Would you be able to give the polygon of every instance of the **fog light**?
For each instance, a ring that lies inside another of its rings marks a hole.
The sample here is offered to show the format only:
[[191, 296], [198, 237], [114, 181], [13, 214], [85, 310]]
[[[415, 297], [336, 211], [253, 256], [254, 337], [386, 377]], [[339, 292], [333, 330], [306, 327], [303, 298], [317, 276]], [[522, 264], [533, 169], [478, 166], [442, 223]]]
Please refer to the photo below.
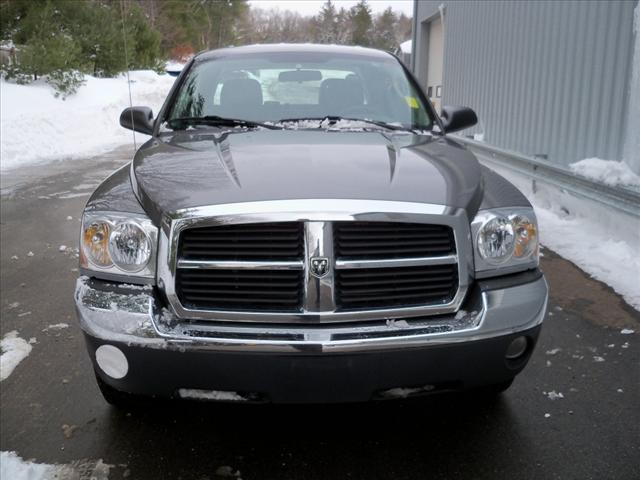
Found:
[[104, 373], [115, 379], [120, 379], [126, 376], [128, 369], [128, 362], [123, 352], [115, 346], [109, 345], [101, 345], [96, 351], [95, 355], [97, 363]]
[[527, 348], [528, 344], [527, 337], [521, 336], [516, 338], [511, 342], [506, 351], [505, 357], [510, 360], [516, 359], [522, 356], [525, 352]]

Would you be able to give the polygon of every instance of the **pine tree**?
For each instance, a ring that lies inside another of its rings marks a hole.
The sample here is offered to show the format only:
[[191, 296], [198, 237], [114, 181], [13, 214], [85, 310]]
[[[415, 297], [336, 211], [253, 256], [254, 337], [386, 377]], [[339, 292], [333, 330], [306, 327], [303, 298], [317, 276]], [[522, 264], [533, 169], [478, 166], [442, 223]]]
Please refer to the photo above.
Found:
[[316, 19], [318, 31], [317, 41], [320, 43], [332, 44], [337, 43], [338, 37], [338, 21], [336, 8], [331, 0], [327, 0], [323, 5]]
[[375, 21], [374, 38], [373, 45], [377, 48], [389, 51], [393, 51], [398, 45], [395, 29], [397, 22], [397, 18], [390, 6], [389, 6], [382, 14], [377, 17]]
[[361, 0], [358, 4], [351, 8], [350, 13], [350, 20], [352, 25], [351, 36], [351, 43], [355, 45], [368, 46], [372, 46], [372, 41], [371, 36], [373, 24], [372, 19], [371, 10], [366, 0]]

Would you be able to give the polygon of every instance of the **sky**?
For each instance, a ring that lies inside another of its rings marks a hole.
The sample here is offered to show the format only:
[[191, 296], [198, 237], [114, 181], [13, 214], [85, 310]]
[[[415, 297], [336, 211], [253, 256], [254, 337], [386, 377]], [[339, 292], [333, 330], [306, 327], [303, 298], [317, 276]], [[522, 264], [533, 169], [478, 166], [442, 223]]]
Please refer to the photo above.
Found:
[[[325, 0], [249, 0], [250, 6], [268, 10], [273, 8], [277, 8], [281, 10], [289, 10], [297, 12], [304, 16], [317, 14], [320, 10]], [[374, 14], [381, 12], [390, 6], [398, 13], [402, 12], [411, 17], [413, 13], [413, 0], [370, 0], [368, 2]], [[356, 0], [333, 0], [337, 8], [343, 7], [348, 9], [359, 2]]]

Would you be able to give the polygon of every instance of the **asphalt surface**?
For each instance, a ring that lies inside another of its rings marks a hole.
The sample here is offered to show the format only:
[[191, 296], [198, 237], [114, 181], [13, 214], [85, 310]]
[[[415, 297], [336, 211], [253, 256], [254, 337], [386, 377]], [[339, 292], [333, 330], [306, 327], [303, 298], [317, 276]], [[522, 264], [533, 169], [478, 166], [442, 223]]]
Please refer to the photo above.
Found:
[[[0, 446], [2, 451], [16, 451], [21, 457], [47, 463], [70, 464], [86, 479], [109, 470], [109, 479], [214, 479], [233, 476], [249, 479], [458, 479], [640, 479], [640, 315], [609, 288], [546, 249], [541, 263], [551, 287], [550, 307], [536, 352], [527, 368], [506, 393], [494, 401], [472, 396], [448, 395], [417, 400], [361, 405], [315, 406], [270, 406], [224, 405], [181, 402], [153, 405], [141, 410], [121, 413], [107, 405], [101, 398], [74, 314], [72, 296], [77, 273], [76, 249], [81, 211], [92, 189], [131, 154], [126, 148], [98, 158], [31, 168], [2, 176], [1, 227], [1, 335], [16, 329], [22, 339], [36, 338], [31, 353], [0, 386]], [[46, 327], [63, 322], [70, 328], [53, 330]], [[564, 398], [549, 399], [549, 392], [562, 393]], [[634, 329], [635, 334], [621, 335], [624, 328]]]

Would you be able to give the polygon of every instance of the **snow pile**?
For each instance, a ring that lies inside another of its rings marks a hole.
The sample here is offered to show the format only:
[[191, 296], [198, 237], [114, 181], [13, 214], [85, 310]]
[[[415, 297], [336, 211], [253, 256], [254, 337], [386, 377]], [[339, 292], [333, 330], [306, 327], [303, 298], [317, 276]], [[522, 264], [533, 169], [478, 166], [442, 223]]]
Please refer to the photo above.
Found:
[[633, 172], [627, 164], [623, 162], [603, 160], [598, 158], [588, 158], [568, 165], [572, 171], [577, 174], [592, 180], [611, 186], [627, 186], [640, 188], [640, 176]]
[[54, 480], [89, 478], [93, 480], [107, 480], [112, 465], [103, 463], [102, 460], [87, 460], [75, 461], [70, 464], [55, 465], [35, 463], [31, 461], [25, 461], [14, 452], [8, 452], [4, 451], [0, 453], [0, 479], [5, 480]]
[[21, 480], [45, 480], [57, 478], [62, 478], [60, 475], [60, 468], [54, 465], [32, 463], [23, 461], [15, 452], [0, 452], [0, 478], [4, 479]]
[[[98, 78], [87, 76], [85, 85], [75, 94], [64, 100], [54, 97], [52, 88], [44, 82], [39, 81], [29, 85], [19, 85], [0, 79], [0, 168], [3, 172], [22, 165], [94, 155], [132, 141], [132, 132], [119, 126], [119, 116], [123, 109], [129, 106], [129, 97], [126, 75], [115, 78]], [[159, 75], [151, 71], [135, 71], [130, 73], [132, 104], [150, 106], [156, 114], [176, 78], [169, 75]], [[148, 136], [136, 134], [138, 144]]]
[[[28, 342], [18, 336], [18, 332], [14, 330], [15, 331], [8, 332], [0, 342], [0, 346], [2, 353], [0, 357], [0, 381], [2, 381], [9, 377], [18, 364], [28, 356], [32, 349], [31, 343], [36, 342], [31, 340]], [[2, 478], [8, 478], [6, 477], [0, 476]]]
[[412, 40], [408, 40], [400, 44], [400, 49], [402, 53], [407, 54], [411, 54], [412, 52]]

